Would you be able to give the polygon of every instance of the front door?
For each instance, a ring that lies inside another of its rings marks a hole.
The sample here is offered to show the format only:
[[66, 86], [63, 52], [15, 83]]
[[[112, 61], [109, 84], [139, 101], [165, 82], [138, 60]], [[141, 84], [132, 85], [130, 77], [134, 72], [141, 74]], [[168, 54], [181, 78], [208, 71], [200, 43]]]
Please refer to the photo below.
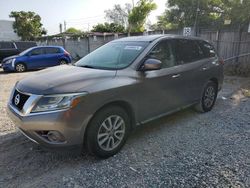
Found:
[[156, 45], [149, 54], [146, 58], [154, 58], [160, 60], [162, 63], [162, 68], [159, 70], [150, 71], [142, 72], [138, 72], [139, 76], [138, 93], [139, 91], [138, 104], [138, 111], [140, 121], [148, 120], [162, 114], [173, 111], [177, 109], [183, 105], [185, 101], [184, 93], [186, 89], [186, 83], [185, 76], [182, 75], [182, 66], [177, 64], [175, 59], [176, 59], [172, 51], [172, 48], [170, 40], [163, 40]]
[[28, 67], [32, 69], [35, 68], [41, 68], [46, 66], [46, 61], [44, 59], [44, 55], [45, 53], [43, 48], [36, 48], [29, 52], [29, 53], [27, 57], [26, 64], [27, 62]]

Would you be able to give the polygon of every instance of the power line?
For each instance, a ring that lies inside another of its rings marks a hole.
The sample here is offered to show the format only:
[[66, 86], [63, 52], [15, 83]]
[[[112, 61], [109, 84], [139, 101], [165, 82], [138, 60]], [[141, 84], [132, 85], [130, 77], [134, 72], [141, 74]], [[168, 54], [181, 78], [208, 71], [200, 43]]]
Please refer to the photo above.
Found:
[[102, 14], [100, 15], [89, 17], [82, 18], [72, 19], [67, 20], [67, 22], [73, 22], [79, 20], [87, 20], [101, 17], [105, 16], [105, 14]]

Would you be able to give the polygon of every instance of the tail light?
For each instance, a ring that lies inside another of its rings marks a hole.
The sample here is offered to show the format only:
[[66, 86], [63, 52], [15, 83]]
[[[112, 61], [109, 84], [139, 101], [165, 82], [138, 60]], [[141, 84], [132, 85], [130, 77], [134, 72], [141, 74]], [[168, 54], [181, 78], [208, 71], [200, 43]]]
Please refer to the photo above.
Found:
[[64, 51], [64, 55], [70, 56], [70, 53], [65, 50]]
[[224, 65], [224, 61], [221, 57], [221, 59], [219, 59], [219, 64]]

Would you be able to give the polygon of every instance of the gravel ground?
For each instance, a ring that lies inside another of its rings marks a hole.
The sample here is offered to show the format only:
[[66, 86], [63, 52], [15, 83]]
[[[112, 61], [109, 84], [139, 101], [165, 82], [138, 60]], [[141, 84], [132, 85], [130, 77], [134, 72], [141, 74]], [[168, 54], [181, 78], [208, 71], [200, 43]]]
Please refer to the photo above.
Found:
[[250, 99], [244, 89], [250, 89], [250, 78], [226, 77], [223, 89], [220, 93], [215, 107], [211, 112], [203, 114], [196, 113], [191, 108], [160, 119], [140, 127], [132, 133], [122, 151], [113, 157], [106, 160], [100, 160], [86, 154], [80, 155], [74, 152], [68, 153], [45, 151], [31, 142], [18, 132], [13, 124], [7, 116], [5, 108], [10, 91], [16, 81], [35, 72], [5, 74], [0, 71], [0, 154], [0, 187], [250, 187]]

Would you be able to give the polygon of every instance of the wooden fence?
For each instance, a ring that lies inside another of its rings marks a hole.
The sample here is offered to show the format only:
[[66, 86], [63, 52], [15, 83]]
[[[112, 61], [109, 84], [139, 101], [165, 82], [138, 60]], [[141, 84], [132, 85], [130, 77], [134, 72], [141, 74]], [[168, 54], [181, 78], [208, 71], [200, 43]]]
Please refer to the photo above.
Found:
[[[209, 41], [213, 43], [219, 54], [225, 61], [242, 62], [250, 62], [250, 33], [247, 33], [247, 31], [240, 32], [236, 30], [213, 30], [203, 29], [198, 32], [198, 36]], [[78, 39], [70, 38], [66, 40], [64, 38], [58, 39], [50, 39], [42, 38], [44, 39], [37, 42], [41, 45], [61, 45], [65, 47], [76, 59], [84, 56], [88, 53], [92, 51], [102, 45], [112, 40], [128, 36], [128, 34], [113, 34], [106, 35], [105, 33], [102, 35], [97, 35], [93, 34], [90, 36], [86, 36]], [[165, 31], [152, 31], [145, 33], [138, 33], [130, 34], [130, 36], [148, 35], [157, 34], [173, 34], [182, 35], [182, 30], [167, 30]]]
[[245, 32], [233, 31], [219, 31], [221, 30], [216, 31], [202, 30], [199, 34], [200, 37], [205, 39], [213, 43], [218, 52], [220, 56], [224, 58], [225, 61], [248, 62], [250, 63], [250, 33]]

